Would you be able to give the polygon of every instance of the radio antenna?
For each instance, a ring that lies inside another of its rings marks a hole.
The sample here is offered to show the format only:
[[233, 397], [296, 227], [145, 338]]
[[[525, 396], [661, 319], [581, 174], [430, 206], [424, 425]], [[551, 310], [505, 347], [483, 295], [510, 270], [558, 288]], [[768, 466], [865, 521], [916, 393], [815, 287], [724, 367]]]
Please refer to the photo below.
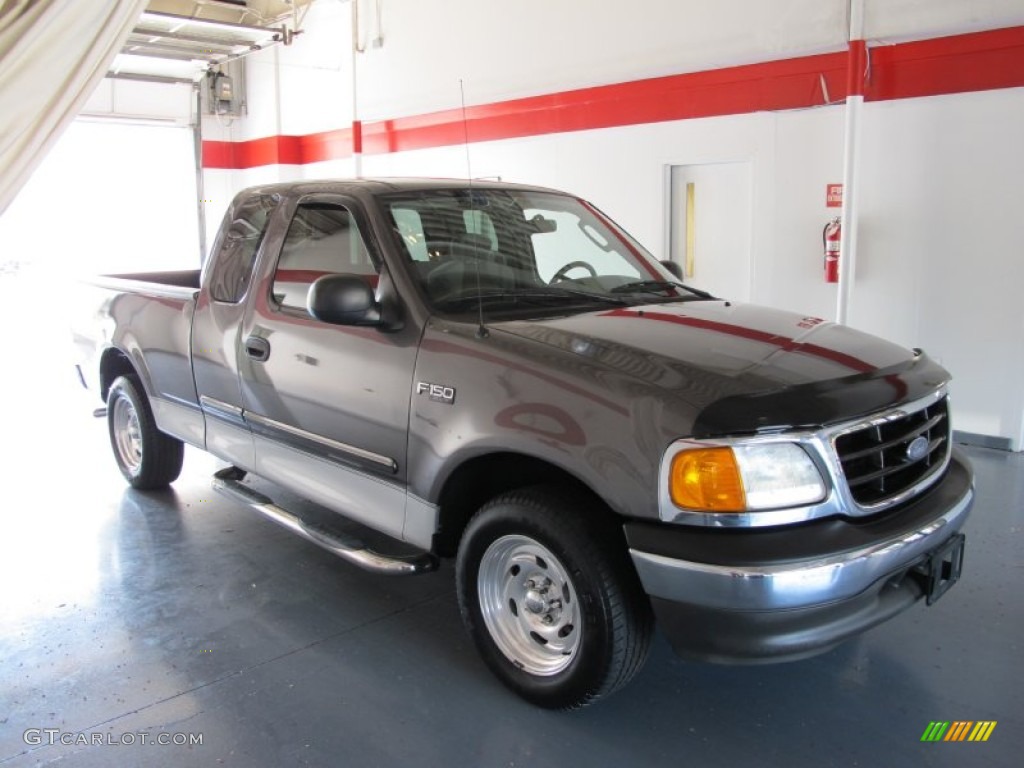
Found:
[[[469, 207], [471, 215], [470, 220], [471, 226], [475, 228], [477, 224], [470, 156], [468, 128], [468, 121], [466, 115], [466, 108], [463, 79], [459, 79], [461, 106], [464, 134], [464, 142], [467, 170], [467, 178], [469, 193]], [[486, 338], [489, 334], [484, 321], [483, 306], [483, 298], [480, 277], [480, 258], [474, 258], [477, 295], [478, 321], [478, 328], [476, 334], [478, 338]]]

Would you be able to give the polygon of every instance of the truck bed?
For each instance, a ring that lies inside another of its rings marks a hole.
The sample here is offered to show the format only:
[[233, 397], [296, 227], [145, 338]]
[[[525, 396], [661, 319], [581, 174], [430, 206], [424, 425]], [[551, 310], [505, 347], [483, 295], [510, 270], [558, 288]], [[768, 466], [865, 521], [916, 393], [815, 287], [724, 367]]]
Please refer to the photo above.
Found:
[[185, 270], [111, 274], [98, 276], [88, 281], [94, 285], [115, 290], [137, 293], [183, 296], [189, 296], [200, 290], [200, 269]]
[[[199, 409], [192, 376], [190, 346], [192, 314], [199, 291], [200, 270], [189, 270], [130, 273], [101, 275], [88, 280], [78, 298], [82, 305], [75, 315], [74, 337], [80, 360], [80, 369], [86, 379], [98, 371], [98, 358], [113, 347], [131, 359], [151, 402], [160, 427], [174, 434], [181, 432], [170, 425], [166, 414], [173, 408]], [[105, 396], [105, 391], [98, 381], [88, 381], [100, 394]], [[138, 328], [145, 328], [145, 333], [137, 333]]]

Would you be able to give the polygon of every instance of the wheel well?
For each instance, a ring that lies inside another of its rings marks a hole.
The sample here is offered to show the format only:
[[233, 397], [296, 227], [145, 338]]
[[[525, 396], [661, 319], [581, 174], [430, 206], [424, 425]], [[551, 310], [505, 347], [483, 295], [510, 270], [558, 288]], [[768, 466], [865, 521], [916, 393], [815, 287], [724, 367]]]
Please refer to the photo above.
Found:
[[105, 401], [110, 388], [113, 383], [118, 377], [126, 375], [137, 375], [134, 365], [125, 353], [115, 348], [109, 348], [102, 354], [100, 365], [100, 396]]
[[434, 550], [440, 556], [451, 557], [456, 554], [462, 533], [473, 514], [491, 498], [514, 489], [537, 485], [557, 485], [571, 489], [594, 514], [614, 519], [614, 513], [597, 494], [579, 479], [562, 469], [540, 459], [515, 453], [496, 453], [473, 458], [460, 465], [446, 480], [439, 498], [439, 530], [434, 539]]

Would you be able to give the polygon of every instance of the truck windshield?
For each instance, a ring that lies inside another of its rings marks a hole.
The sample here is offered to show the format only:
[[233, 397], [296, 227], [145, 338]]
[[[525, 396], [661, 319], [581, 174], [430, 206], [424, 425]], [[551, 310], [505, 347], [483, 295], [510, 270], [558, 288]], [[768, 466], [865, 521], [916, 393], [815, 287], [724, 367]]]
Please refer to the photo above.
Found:
[[570, 196], [552, 193], [476, 187], [471, 188], [422, 190], [383, 196], [382, 202], [405, 252], [435, 310], [457, 312], [475, 307], [475, 301], [484, 300], [492, 310], [504, 305], [530, 307], [541, 305], [562, 307], [703, 299], [708, 295], [686, 287], [631, 238], [589, 203]]

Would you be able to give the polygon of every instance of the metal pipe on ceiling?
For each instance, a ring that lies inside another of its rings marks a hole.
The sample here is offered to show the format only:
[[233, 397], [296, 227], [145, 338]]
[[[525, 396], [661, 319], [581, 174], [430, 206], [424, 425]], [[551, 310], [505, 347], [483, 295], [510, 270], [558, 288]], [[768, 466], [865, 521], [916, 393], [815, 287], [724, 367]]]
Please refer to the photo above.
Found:
[[127, 80], [165, 84], [194, 84], [195, 80], [189, 78], [126, 72], [108, 72], [104, 77], [117, 80]]
[[[143, 24], [147, 22], [186, 26], [193, 25], [201, 27], [222, 29], [231, 32], [265, 33], [273, 29], [269, 27], [219, 20], [163, 12], [149, 11], [144, 11], [140, 17], [139, 23]], [[170, 30], [177, 32], [180, 28]]]
[[240, 42], [228, 41], [223, 38], [197, 33], [174, 32], [164, 31], [142, 25], [135, 27], [130, 36], [165, 39], [177, 41], [196, 43], [216, 47], [223, 47], [232, 48], [240, 44], [248, 44], [248, 40]]

